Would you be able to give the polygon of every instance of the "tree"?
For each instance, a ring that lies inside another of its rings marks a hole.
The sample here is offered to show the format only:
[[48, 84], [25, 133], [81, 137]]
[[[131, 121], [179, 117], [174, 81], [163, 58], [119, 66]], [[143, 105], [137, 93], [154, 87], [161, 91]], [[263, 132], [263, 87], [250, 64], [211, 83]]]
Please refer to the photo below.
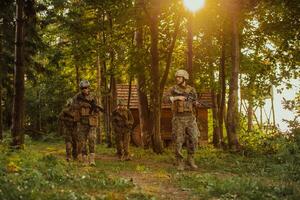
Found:
[[13, 140], [11, 145], [17, 148], [21, 148], [24, 143], [24, 86], [24, 77], [25, 71], [24, 67], [23, 44], [24, 40], [23, 29], [24, 17], [23, 19], [24, 5], [24, 0], [17, 0], [16, 7], [16, 18], [17, 22], [16, 26], [15, 43], [15, 66], [14, 87], [13, 110], [12, 127], [11, 131]]
[[238, 85], [240, 58], [240, 43], [239, 39], [240, 35], [239, 30], [239, 20], [240, 4], [234, 0], [231, 5], [231, 14], [230, 12], [231, 20], [231, 34], [232, 48], [231, 46], [232, 62], [231, 74], [229, 85], [228, 108], [227, 112], [226, 125], [228, 141], [229, 148], [234, 149], [239, 149], [238, 136], [237, 138], [239, 118], [238, 111]]

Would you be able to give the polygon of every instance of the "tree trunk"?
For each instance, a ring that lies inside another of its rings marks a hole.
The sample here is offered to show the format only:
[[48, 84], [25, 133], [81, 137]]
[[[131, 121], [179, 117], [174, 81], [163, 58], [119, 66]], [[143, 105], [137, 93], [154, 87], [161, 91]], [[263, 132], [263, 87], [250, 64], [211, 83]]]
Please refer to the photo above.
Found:
[[23, 25], [24, 21], [23, 20], [24, 0], [16, 0], [16, 22], [15, 45], [15, 53], [14, 86], [13, 108], [12, 125], [11, 131], [12, 135], [12, 141], [11, 146], [15, 148], [23, 148], [24, 142], [24, 87], [25, 83], [24, 76], [25, 72], [23, 60], [23, 43], [24, 39], [23, 32]]
[[239, 22], [237, 13], [237, 4], [239, 4], [235, 2], [235, 6], [236, 8], [232, 9], [231, 20], [232, 42], [232, 68], [230, 81], [229, 88], [228, 107], [227, 116], [227, 122], [226, 124], [228, 140], [229, 148], [233, 150], [237, 150], [239, 146], [238, 139], [237, 135], [239, 122], [238, 117], [238, 80], [240, 60], [240, 56], [239, 33], [239, 28], [238, 26]]
[[[137, 90], [138, 96], [139, 102], [138, 100], [139, 112], [139, 117], [142, 140], [142, 141], [144, 148], [148, 148], [152, 146], [151, 139], [151, 122], [150, 117], [149, 104], [147, 96], [146, 85], [146, 78], [145, 74], [146, 68], [145, 64], [141, 61], [140, 56], [136, 56], [137, 61], [136, 62], [140, 70], [137, 74]], [[143, 20], [140, 15], [136, 14], [136, 26], [135, 40], [136, 44], [137, 52], [142, 52], [143, 46]], [[136, 13], [140, 12], [139, 8], [141, 8], [144, 4], [144, 0], [136, 0]]]
[[190, 85], [194, 85], [193, 82], [193, 38], [192, 21], [192, 16], [193, 15], [189, 14], [187, 24], [187, 32], [188, 30], [187, 37], [187, 48], [188, 46], [187, 53], [187, 70], [189, 74], [189, 79], [188, 81]]
[[223, 129], [224, 120], [225, 112], [224, 114], [225, 109], [225, 105], [226, 87], [226, 78], [225, 69], [226, 55], [225, 36], [224, 30], [223, 29], [221, 41], [222, 39], [221, 56], [219, 72], [219, 81], [220, 87], [219, 85], [220, 91], [219, 110], [219, 119], [220, 137], [221, 145], [224, 146], [224, 142], [223, 137], [224, 136]]
[[[97, 102], [100, 106], [101, 102], [101, 65], [99, 51], [99, 47], [98, 45], [97, 54], [97, 60], [96, 64], [97, 72], [96, 78], [97, 84]], [[101, 114], [100, 112], [98, 116], [97, 133], [96, 132], [97, 137], [96, 140], [97, 144], [101, 144], [102, 140], [101, 129]], [[100, 36], [98, 33], [97, 39], [100, 40]]]
[[38, 101], [38, 105], [37, 110], [38, 108], [38, 113], [37, 128], [36, 126], [37, 130], [37, 131], [41, 131], [42, 127], [42, 112], [41, 107], [42, 109], [41, 104], [41, 89], [39, 89], [37, 93]]
[[159, 20], [158, 17], [159, 13], [158, 4], [160, 3], [155, 1], [154, 10], [152, 17], [151, 15], [150, 27], [151, 45], [150, 49], [151, 59], [151, 68], [150, 73], [152, 82], [151, 87], [151, 92], [150, 97], [151, 95], [152, 117], [152, 124], [153, 122], [152, 131], [152, 140], [153, 144], [152, 148], [155, 153], [162, 153], [163, 151], [163, 147], [161, 138], [160, 127], [161, 105], [160, 91], [160, 84], [159, 67], [159, 63], [158, 40], [158, 24]]
[[178, 31], [179, 33], [180, 20], [180, 16], [179, 16], [176, 18], [174, 31], [172, 36], [172, 40], [170, 45], [168, 49], [168, 52], [166, 62], [166, 67], [163, 75], [161, 81], [160, 86], [161, 96], [163, 95], [164, 89], [166, 82], [170, 69], [172, 61], [172, 56], [175, 45], [177, 39]]
[[[105, 123], [106, 139], [107, 147], [112, 147], [112, 136], [110, 120], [111, 106], [111, 92], [108, 87], [107, 83], [108, 81], [106, 77], [107, 77], [107, 67], [106, 60], [103, 60], [103, 69], [102, 78], [105, 91], [104, 104], [105, 113], [104, 117]], [[103, 30], [102, 35], [103, 44], [106, 45], [106, 35], [104, 31]], [[102, 21], [104, 27], [105, 25], [105, 13], [103, 13], [102, 17]]]
[[138, 96], [139, 102], [138, 100], [139, 106], [139, 116], [140, 126], [143, 143], [144, 148], [148, 148], [152, 145], [151, 140], [151, 124], [150, 115], [149, 106], [146, 90], [145, 76], [144, 72], [139, 72], [137, 78], [137, 90]]
[[213, 58], [212, 49], [212, 36], [210, 35], [208, 35], [206, 39], [208, 45], [207, 46], [207, 51], [209, 62], [209, 66], [210, 84], [212, 100], [212, 104], [213, 124], [213, 143], [215, 147], [219, 148], [221, 144], [220, 138], [221, 139], [220, 135], [220, 131], [218, 117], [219, 117], [218, 104], [217, 96], [216, 92], [216, 88], [214, 72]]
[[247, 110], [248, 127], [248, 131], [252, 131], [253, 129], [253, 98], [251, 97], [249, 97], [248, 104], [249, 104]]
[[247, 123], [248, 121], [247, 125], [248, 131], [252, 131], [253, 129], [253, 118], [254, 114], [253, 107], [253, 94], [254, 90], [253, 85], [253, 80], [254, 82], [253, 78], [250, 78], [250, 82], [248, 86], [249, 91], [248, 96], [248, 100], [247, 117]]
[[2, 106], [2, 101], [3, 95], [2, 97], [3, 83], [3, 69], [4, 71], [3, 64], [4, 66], [3, 59], [3, 48], [2, 44], [3, 40], [3, 26], [0, 22], [0, 142], [3, 138], [3, 123]]

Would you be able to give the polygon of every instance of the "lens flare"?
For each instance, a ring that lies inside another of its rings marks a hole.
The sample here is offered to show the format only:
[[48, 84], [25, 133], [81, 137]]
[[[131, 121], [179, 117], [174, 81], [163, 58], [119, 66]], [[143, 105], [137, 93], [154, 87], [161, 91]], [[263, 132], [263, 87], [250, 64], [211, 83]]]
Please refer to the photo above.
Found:
[[183, 2], [186, 8], [192, 12], [196, 12], [198, 10], [204, 7], [205, 1], [203, 0], [183, 0]]

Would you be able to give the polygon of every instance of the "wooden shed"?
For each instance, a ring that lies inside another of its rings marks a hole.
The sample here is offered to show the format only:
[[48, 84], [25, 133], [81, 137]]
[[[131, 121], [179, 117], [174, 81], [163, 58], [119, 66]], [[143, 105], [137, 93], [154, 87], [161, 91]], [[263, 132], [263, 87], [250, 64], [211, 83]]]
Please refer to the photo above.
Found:
[[[198, 107], [195, 112], [199, 129], [200, 131], [200, 135], [199, 139], [200, 143], [206, 143], [208, 139], [208, 109], [210, 109], [212, 105], [211, 100], [211, 94], [207, 92], [208, 93], [203, 93], [199, 94], [199, 101], [206, 107], [202, 106]], [[137, 88], [136, 84], [131, 86], [130, 109], [134, 117], [135, 123], [135, 127], [132, 139], [134, 144], [138, 146], [142, 146], [142, 134], [140, 129], [139, 120], [138, 99]], [[171, 121], [172, 119], [171, 104], [162, 103], [161, 122], [161, 132], [162, 140], [166, 143], [172, 142], [172, 135], [171, 133], [172, 129], [172, 125]], [[129, 86], [127, 85], [117, 84], [117, 99], [123, 99], [128, 100]]]

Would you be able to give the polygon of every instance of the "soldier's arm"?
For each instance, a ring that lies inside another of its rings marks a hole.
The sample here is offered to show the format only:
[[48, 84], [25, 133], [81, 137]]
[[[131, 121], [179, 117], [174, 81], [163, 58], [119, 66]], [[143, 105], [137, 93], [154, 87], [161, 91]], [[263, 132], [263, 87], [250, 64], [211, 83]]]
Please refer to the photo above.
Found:
[[173, 87], [171, 87], [167, 92], [165, 96], [164, 102], [174, 103], [172, 102], [177, 101], [185, 101], [186, 99], [187, 98], [183, 95], [179, 94], [177, 94], [174, 92], [175, 88]]
[[173, 91], [173, 87], [172, 87], [168, 89], [164, 97], [163, 96], [163, 101], [166, 103], [173, 103], [174, 100], [172, 92]]

